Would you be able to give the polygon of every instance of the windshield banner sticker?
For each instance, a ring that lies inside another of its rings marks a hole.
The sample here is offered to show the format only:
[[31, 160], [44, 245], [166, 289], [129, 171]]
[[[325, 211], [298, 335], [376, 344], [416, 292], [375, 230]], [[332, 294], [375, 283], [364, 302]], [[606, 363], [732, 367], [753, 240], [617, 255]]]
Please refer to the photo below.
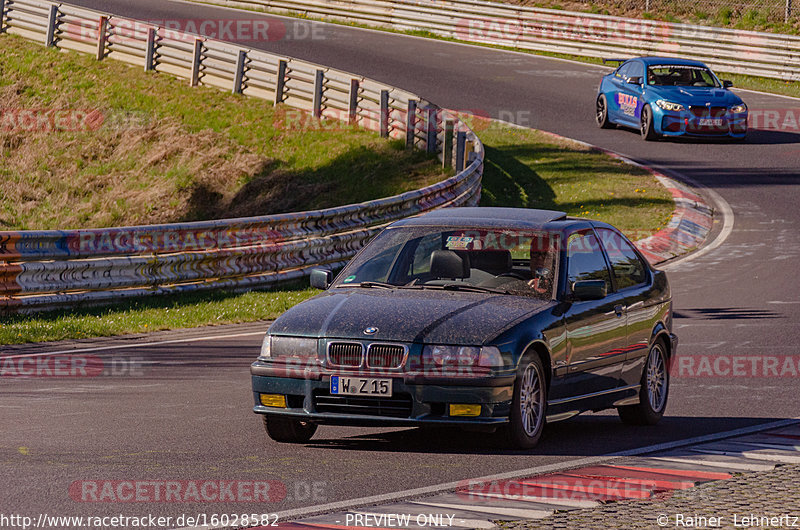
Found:
[[446, 243], [446, 247], [451, 250], [456, 249], [467, 249], [474, 240], [474, 237], [460, 236], [449, 236]]

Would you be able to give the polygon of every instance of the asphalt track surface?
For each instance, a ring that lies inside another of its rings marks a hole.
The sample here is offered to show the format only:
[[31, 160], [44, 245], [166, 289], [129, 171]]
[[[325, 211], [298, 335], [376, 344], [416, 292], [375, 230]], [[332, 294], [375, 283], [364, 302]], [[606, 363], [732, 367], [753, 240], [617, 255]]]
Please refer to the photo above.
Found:
[[[133, 362], [133, 373], [81, 379], [4, 379], [0, 384], [0, 496], [5, 513], [98, 515], [103, 514], [272, 512], [425, 486], [570, 460], [738, 428], [770, 420], [797, 416], [800, 402], [800, 376], [785, 371], [783, 377], [760, 377], [761, 363], [753, 375], [750, 360], [739, 367], [746, 376], [673, 377], [667, 417], [655, 428], [633, 428], [622, 425], [614, 414], [590, 414], [549, 426], [542, 444], [529, 453], [507, 451], [480, 435], [425, 433], [410, 429], [353, 429], [321, 427], [310, 444], [302, 446], [271, 443], [251, 410], [248, 364], [257, 355], [263, 324], [83, 343], [5, 348], [4, 355], [125, 345], [123, 349], [90, 351], [106, 364]], [[797, 354], [800, 291], [796, 277], [799, 256], [800, 135], [792, 131], [752, 130], [746, 143], [660, 141], [645, 144], [634, 131], [596, 129], [593, 120], [593, 101], [602, 68], [540, 57], [317, 23], [315, 32], [292, 27], [310, 23], [268, 17], [289, 26], [289, 36], [313, 33], [317, 38], [245, 43], [251, 46], [362, 74], [416, 92], [443, 107], [471, 110], [593, 143], [701, 184], [717, 192], [736, 214], [733, 229], [723, 244], [706, 253], [670, 266], [681, 355], [742, 355], [783, 360]], [[278, 480], [286, 484], [287, 498], [275, 503], [80, 503], [69, 497], [68, 490], [73, 481], [100, 480]], [[145, 20], [251, 18], [263, 15], [161, 0], [75, 0], [78, 5]], [[800, 101], [742, 91], [749, 109], [798, 109]], [[157, 345], [157, 341], [204, 337], [210, 339]], [[712, 238], [723, 229], [721, 217]]]

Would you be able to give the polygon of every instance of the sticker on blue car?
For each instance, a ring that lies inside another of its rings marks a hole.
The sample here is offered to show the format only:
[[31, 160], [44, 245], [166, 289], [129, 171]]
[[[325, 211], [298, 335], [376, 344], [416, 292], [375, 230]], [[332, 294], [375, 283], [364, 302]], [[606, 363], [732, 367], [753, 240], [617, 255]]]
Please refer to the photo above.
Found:
[[638, 107], [639, 101], [638, 97], [630, 94], [618, 93], [617, 96], [617, 101], [619, 105], [621, 111], [625, 114], [629, 116], [636, 116]]

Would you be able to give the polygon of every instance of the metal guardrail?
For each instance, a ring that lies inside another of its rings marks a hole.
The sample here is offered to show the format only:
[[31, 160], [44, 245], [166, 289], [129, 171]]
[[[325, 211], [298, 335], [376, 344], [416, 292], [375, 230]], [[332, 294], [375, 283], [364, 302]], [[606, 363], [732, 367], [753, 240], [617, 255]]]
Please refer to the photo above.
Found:
[[796, 81], [800, 79], [800, 37], [780, 34], [628, 18], [504, 4], [479, 0], [437, 0], [433, 2], [416, 0], [194, 0], [207, 3], [320, 17], [400, 30], [423, 30], [438, 35], [466, 41], [511, 47], [521, 49], [570, 54], [593, 57], [655, 55], [673, 57], [689, 57], [701, 60], [719, 71]]
[[50, 46], [94, 54], [100, 60], [110, 57], [154, 71], [189, 79], [191, 85], [210, 85], [309, 111], [318, 119], [334, 119], [344, 116], [348, 121], [379, 132], [386, 137], [405, 138], [407, 145], [438, 154], [445, 165], [454, 165], [457, 175], [425, 188], [392, 197], [323, 210], [215, 221], [101, 229], [0, 232], [0, 314], [41, 310], [157, 294], [213, 289], [246, 290], [304, 276], [316, 265], [341, 266], [378, 230], [394, 220], [442, 207], [476, 204], [480, 196], [484, 148], [472, 131], [456, 117], [406, 91], [359, 76], [317, 65], [72, 6], [37, 0], [0, 0], [0, 32], [14, 33]]

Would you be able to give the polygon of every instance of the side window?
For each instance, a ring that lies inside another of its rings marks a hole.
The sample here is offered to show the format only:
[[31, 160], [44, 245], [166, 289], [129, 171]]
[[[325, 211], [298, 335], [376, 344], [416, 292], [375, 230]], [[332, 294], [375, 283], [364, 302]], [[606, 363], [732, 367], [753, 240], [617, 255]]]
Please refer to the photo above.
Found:
[[573, 233], [568, 240], [567, 254], [568, 262], [568, 280], [570, 290], [573, 282], [584, 280], [605, 280], [607, 291], [611, 291], [610, 275], [598, 241], [591, 231]]
[[638, 77], [644, 80], [644, 69], [643, 64], [637, 61], [638, 62], [633, 62], [628, 74], [628, 77]]
[[610, 261], [618, 289], [622, 289], [641, 284], [647, 281], [647, 267], [642, 261], [636, 253], [629, 242], [622, 238], [619, 234], [612, 230], [600, 228], [598, 232]]
[[424, 236], [420, 241], [415, 250], [411, 266], [411, 277], [429, 273], [430, 271], [430, 263], [431, 255], [434, 250], [442, 249], [442, 234], [437, 232]]
[[630, 72], [633, 63], [629, 62], [626, 62], [616, 71], [615, 76], [624, 80], [625, 80], [630, 76]]

